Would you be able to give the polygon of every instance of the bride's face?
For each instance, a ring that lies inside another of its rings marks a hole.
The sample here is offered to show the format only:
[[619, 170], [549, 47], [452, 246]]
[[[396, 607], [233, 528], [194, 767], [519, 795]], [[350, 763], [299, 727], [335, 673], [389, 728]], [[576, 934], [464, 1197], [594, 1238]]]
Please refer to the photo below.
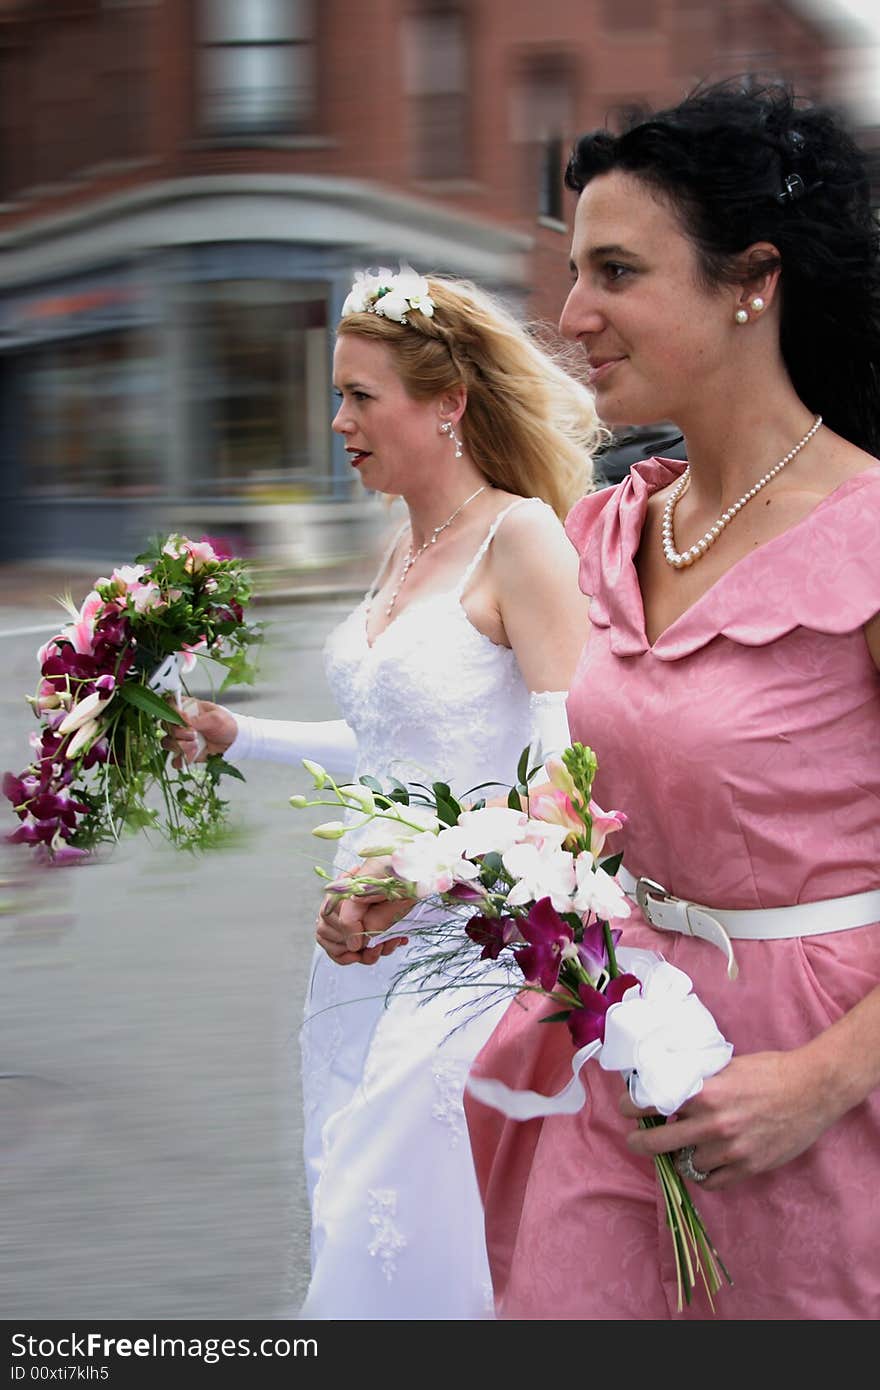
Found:
[[404, 496], [414, 480], [428, 473], [438, 455], [443, 455], [444, 438], [439, 433], [441, 418], [437, 401], [416, 401], [405, 390], [390, 350], [384, 343], [346, 333], [338, 338], [334, 354], [333, 384], [340, 403], [331, 428], [344, 438], [346, 452], [368, 489]]

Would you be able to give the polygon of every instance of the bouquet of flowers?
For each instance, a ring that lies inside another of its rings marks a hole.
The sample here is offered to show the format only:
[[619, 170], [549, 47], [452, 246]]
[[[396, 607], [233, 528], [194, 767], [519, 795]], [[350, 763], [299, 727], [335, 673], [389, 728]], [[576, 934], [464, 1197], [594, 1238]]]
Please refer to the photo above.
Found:
[[[2, 788], [21, 823], [9, 840], [35, 846], [56, 865], [84, 858], [101, 842], [118, 841], [122, 829], [154, 828], [179, 848], [206, 847], [221, 838], [227, 804], [217, 791], [221, 774], [242, 778], [238, 770], [214, 755], [201, 765], [173, 770], [161, 745], [167, 723], [185, 723], [180, 712], [185, 678], [200, 656], [225, 667], [225, 685], [254, 680], [247, 648], [261, 636], [257, 626], [245, 622], [243, 606], [251, 596], [250, 580], [240, 561], [222, 553], [206, 538], [196, 541], [174, 534], [96, 584], [78, 609], [68, 597], [62, 602], [71, 620], [37, 652], [41, 676], [35, 695], [27, 697], [41, 725], [30, 737], [35, 759], [20, 775], [4, 774]], [[148, 792], [157, 787], [162, 808], [148, 804]]]
[[[525, 750], [505, 807], [478, 800], [465, 808], [444, 782], [426, 786], [394, 782], [386, 789], [370, 777], [339, 787], [320, 765], [305, 763], [320, 797], [291, 797], [293, 806], [335, 805], [346, 810], [349, 819], [326, 822], [312, 833], [331, 840], [376, 821], [377, 842], [358, 845], [361, 858], [391, 857], [389, 873], [363, 873], [329, 882], [330, 889], [348, 898], [377, 892], [388, 898], [427, 901], [440, 906], [427, 925], [406, 930], [419, 944], [393, 982], [390, 994], [403, 985], [428, 994], [463, 986], [486, 987], [481, 961], [508, 962], [511, 992], [534, 990], [556, 1007], [539, 1021], [565, 1023], [574, 1047], [571, 1082], [556, 1097], [512, 1090], [499, 1081], [471, 1077], [467, 1087], [476, 1098], [515, 1119], [578, 1111], [587, 1097], [579, 1072], [592, 1057], [606, 1070], [622, 1071], [635, 1104], [661, 1112], [640, 1121], [645, 1127], [661, 1124], [731, 1059], [732, 1048], [692, 990], [690, 979], [655, 953], [618, 946], [621, 934], [610, 922], [630, 916], [630, 905], [615, 877], [622, 855], [605, 856], [605, 841], [627, 821], [622, 812], [603, 812], [590, 796], [598, 763], [591, 749], [577, 743], [544, 765], [548, 783], [530, 793], [529, 786], [538, 769], [529, 770]], [[728, 1276], [670, 1153], [654, 1159], [674, 1245], [680, 1309], [701, 1279], [710, 1301]]]

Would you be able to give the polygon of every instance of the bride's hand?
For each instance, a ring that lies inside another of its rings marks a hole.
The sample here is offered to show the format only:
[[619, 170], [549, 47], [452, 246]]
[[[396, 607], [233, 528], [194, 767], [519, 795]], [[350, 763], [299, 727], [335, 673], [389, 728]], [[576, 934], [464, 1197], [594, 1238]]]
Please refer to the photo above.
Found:
[[167, 725], [168, 732], [161, 746], [174, 755], [173, 766], [179, 769], [183, 763], [204, 762], [209, 755], [225, 753], [235, 740], [238, 729], [233, 715], [224, 707], [209, 701], [185, 699], [180, 713], [187, 721], [186, 725]]
[[[335, 963], [341, 965], [356, 963], [371, 965], [408, 942], [406, 937], [392, 938], [375, 946], [369, 945], [370, 939], [384, 933], [411, 910], [414, 901], [385, 898], [379, 891], [349, 899], [331, 891], [324, 896], [317, 921], [316, 940]], [[349, 877], [365, 874], [375, 877], [382, 876], [387, 870], [387, 864], [380, 860], [367, 860]]]

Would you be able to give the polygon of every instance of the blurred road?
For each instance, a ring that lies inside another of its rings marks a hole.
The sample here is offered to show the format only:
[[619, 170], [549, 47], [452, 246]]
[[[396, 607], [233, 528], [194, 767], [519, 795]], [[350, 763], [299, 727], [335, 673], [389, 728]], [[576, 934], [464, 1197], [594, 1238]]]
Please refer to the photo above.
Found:
[[[273, 1318], [295, 1313], [304, 1292], [308, 1265], [308, 1217], [302, 1173], [297, 1033], [312, 944], [312, 923], [320, 888], [311, 866], [331, 853], [308, 833], [328, 813], [292, 811], [286, 798], [309, 783], [299, 768], [249, 764], [247, 784], [228, 783], [243, 842], [201, 859], [191, 859], [138, 839], [99, 863], [24, 879], [25, 848], [4, 847], [5, 907], [0, 920], [0, 1319]], [[319, 651], [327, 632], [351, 604], [349, 600], [275, 607], [263, 614], [269, 629], [259, 686], [229, 703], [263, 716], [334, 718]], [[46, 637], [8, 634], [42, 618], [0, 609], [0, 769], [21, 770], [30, 758], [26, 735], [36, 726], [22, 697], [36, 685], [35, 648]]]

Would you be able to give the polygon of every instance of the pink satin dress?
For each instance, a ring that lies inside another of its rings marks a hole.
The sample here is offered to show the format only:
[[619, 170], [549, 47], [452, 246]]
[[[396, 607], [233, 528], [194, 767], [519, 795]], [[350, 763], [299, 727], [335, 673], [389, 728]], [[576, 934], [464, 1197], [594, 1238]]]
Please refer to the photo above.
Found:
[[[680, 474], [683, 464], [655, 459], [639, 465], [619, 487], [589, 496], [574, 508], [566, 527], [581, 556], [581, 588], [592, 597], [592, 629], [568, 701], [572, 735], [598, 752], [596, 800], [631, 817], [617, 844], [631, 873], [648, 876], [678, 895], [721, 908], [775, 907], [857, 893], [880, 886], [880, 680], [861, 629], [880, 609], [880, 467], [872, 467], [838, 487], [799, 524], [745, 556], [650, 646], [634, 562], [649, 496]], [[703, 1294], [678, 1315], [672, 1248], [651, 1160], [631, 1155], [624, 1142], [631, 1125], [617, 1110], [623, 1081], [590, 1063], [587, 1104], [577, 1116], [515, 1123], [469, 1099], [468, 1119], [483, 1198], [498, 1315], [511, 1320], [712, 1318]], [[722, 1319], [875, 1319], [880, 1313], [880, 1094], [873, 1094], [786, 1165], [718, 1193], [691, 1187], [710, 1234], [736, 1282], [717, 1296], [715, 1316]], [[636, 913], [623, 926], [625, 944], [655, 949], [686, 972], [738, 1054], [799, 1048], [843, 1015], [880, 981], [880, 926], [779, 941], [735, 940], [739, 979], [729, 982], [722, 952], [702, 940], [654, 930]], [[546, 1000], [513, 1003], [475, 1063], [474, 1072], [551, 1094], [570, 1077], [571, 1041], [564, 1025], [535, 1026]]]

